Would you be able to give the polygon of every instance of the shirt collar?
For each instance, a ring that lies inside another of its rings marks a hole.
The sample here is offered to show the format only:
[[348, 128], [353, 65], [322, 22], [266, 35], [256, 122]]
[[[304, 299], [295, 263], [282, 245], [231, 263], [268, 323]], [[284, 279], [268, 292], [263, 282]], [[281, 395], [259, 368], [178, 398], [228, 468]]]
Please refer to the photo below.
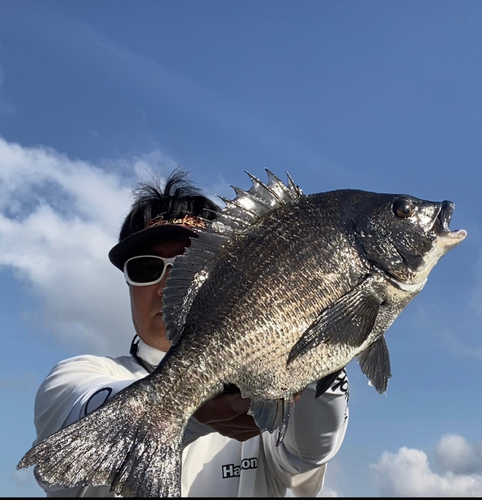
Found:
[[137, 355], [142, 359], [151, 365], [155, 367], [158, 365], [166, 353], [150, 346], [143, 341], [140, 337], [138, 341], [138, 346]]

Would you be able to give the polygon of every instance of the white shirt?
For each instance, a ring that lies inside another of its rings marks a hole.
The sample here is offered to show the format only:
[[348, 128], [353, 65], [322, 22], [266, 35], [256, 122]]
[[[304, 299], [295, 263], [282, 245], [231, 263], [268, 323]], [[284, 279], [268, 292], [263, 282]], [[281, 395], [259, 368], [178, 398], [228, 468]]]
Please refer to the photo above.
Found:
[[[248, 496], [284, 496], [288, 487], [297, 496], [316, 496], [323, 486], [327, 463], [337, 452], [344, 438], [348, 422], [348, 383], [344, 372], [330, 389], [318, 399], [314, 398], [315, 384], [311, 384], [304, 392], [292, 411], [286, 435], [282, 444], [276, 447], [277, 432], [267, 432], [243, 442], [222, 436], [192, 417], [185, 432], [182, 468], [182, 496], [223, 496], [227, 497]], [[148, 372], [131, 356], [123, 356], [116, 358], [82, 355], [62, 361], [55, 366], [39, 388], [35, 402], [35, 423], [37, 434], [36, 444], [55, 432], [93, 411], [107, 399], [135, 381], [146, 376]], [[40, 486], [47, 492], [47, 496], [117, 496], [107, 487], [87, 487], [67, 489], [46, 487], [37, 477]], [[156, 366], [165, 354], [139, 340], [138, 356], [148, 363]]]

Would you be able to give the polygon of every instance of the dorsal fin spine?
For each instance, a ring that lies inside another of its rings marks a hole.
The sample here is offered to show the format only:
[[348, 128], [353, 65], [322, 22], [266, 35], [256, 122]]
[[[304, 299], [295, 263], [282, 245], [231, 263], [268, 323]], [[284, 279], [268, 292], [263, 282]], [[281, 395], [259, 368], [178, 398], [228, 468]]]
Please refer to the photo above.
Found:
[[237, 196], [234, 201], [240, 206], [253, 212], [260, 216], [272, 210], [272, 208], [268, 205], [260, 198], [253, 193], [245, 191], [241, 189], [234, 186], [231, 186], [236, 193]]
[[232, 200], [219, 196], [226, 206], [221, 212], [216, 212], [217, 216], [215, 220], [204, 220], [205, 229], [195, 228], [194, 230], [198, 236], [191, 238], [191, 246], [186, 249], [185, 253], [178, 257], [169, 275], [164, 293], [163, 315], [166, 328], [166, 335], [171, 344], [175, 344], [182, 333], [187, 316], [198, 291], [208, 276], [217, 255], [236, 235], [242, 233], [257, 222], [266, 214], [298, 199], [303, 193], [288, 174], [288, 185], [286, 185], [267, 168], [268, 184], [262, 182], [246, 171], [253, 185], [248, 191], [232, 186], [237, 196]]
[[255, 191], [257, 187], [260, 187], [265, 190], [266, 193], [276, 200], [277, 204], [278, 205], [285, 204], [284, 200], [279, 197], [276, 192], [275, 192], [267, 185], [262, 182], [256, 177], [252, 175], [248, 172], [246, 171], [247, 174], [250, 178], [252, 182], [253, 186], [248, 192]]
[[[232, 200], [227, 199], [223, 197], [220, 197], [225, 203], [227, 207], [226, 209], [227, 211], [231, 208], [236, 208], [241, 210], [241, 212], [252, 217], [255, 223], [259, 218], [260, 218], [258, 214], [255, 212], [244, 207], [238, 202], [236, 198]], [[252, 221], [251, 224], [253, 223]]]
[[302, 195], [302, 192], [298, 185], [297, 186], [288, 172], [286, 172], [286, 173], [288, 180], [288, 184], [291, 191], [296, 198], [297, 198]]

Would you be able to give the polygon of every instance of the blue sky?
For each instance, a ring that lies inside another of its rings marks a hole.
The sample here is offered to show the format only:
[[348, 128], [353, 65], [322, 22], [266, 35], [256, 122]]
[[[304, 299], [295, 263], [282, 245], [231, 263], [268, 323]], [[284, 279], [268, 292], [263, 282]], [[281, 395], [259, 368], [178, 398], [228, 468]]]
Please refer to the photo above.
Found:
[[126, 285], [121, 275], [106, 259], [130, 203], [129, 189], [152, 170], [165, 175], [178, 164], [190, 171], [192, 179], [210, 195], [234, 196], [230, 184], [246, 189], [251, 186], [245, 170], [264, 180], [266, 167], [283, 179], [287, 170], [306, 194], [350, 187], [378, 192], [406, 193], [433, 201], [451, 200], [457, 204], [450, 227], [467, 229], [468, 238], [439, 262], [419, 296], [404, 311], [387, 333], [393, 373], [386, 396], [375, 392], [354, 362], [349, 365], [351, 422], [342, 449], [329, 466], [324, 495], [355, 496], [410, 495], [457, 496], [482, 495], [481, 381], [482, 377], [482, 216], [482, 4], [479, 0], [251, 1], [51, 1], [1, 0], [0, 5], [0, 318], [3, 329], [3, 354], [0, 369], [0, 446], [0, 495], [42, 496], [30, 470], [15, 472], [15, 465], [34, 440], [33, 403], [37, 387], [57, 360], [83, 353], [120, 355], [126, 353], [133, 333]]

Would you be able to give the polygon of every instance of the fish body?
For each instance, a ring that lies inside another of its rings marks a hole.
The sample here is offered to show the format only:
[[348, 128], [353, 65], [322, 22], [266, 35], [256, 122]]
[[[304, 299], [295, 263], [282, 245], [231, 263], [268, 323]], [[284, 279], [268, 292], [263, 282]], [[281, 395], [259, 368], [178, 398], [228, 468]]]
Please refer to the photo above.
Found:
[[314, 381], [325, 380], [355, 358], [380, 394], [386, 390], [391, 371], [384, 333], [412, 299], [422, 290], [437, 260], [466, 237], [466, 231], [450, 231], [449, 224], [454, 204], [430, 202], [406, 195], [381, 194], [355, 190], [340, 190], [304, 196], [290, 178], [287, 187], [270, 172], [267, 186], [252, 176], [253, 187], [247, 192], [235, 188], [238, 197], [228, 201], [222, 216], [199, 231], [186, 254], [178, 258], [167, 282], [163, 310], [168, 334], [173, 346], [153, 373], [128, 387], [86, 417], [48, 438], [27, 453], [18, 467], [38, 464], [38, 475], [48, 484], [69, 487], [85, 484], [108, 485], [124, 496], [179, 496], [183, 431], [189, 418], [203, 404], [230, 384], [238, 386], [243, 397], [251, 398], [250, 412], [261, 430], [279, 430], [279, 441], [283, 440], [294, 395]]

